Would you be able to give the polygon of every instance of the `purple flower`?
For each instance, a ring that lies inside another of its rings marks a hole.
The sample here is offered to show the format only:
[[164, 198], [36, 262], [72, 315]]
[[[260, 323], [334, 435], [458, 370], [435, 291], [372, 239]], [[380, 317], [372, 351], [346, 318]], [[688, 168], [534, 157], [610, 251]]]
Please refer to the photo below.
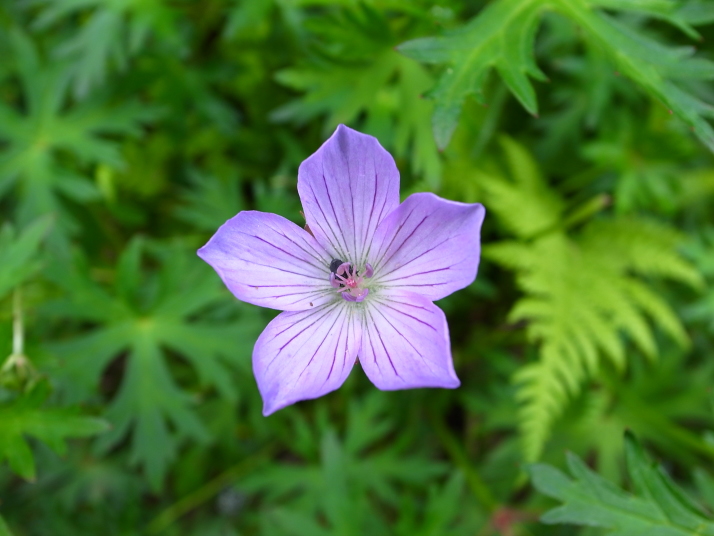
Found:
[[244, 210], [224, 224], [197, 254], [214, 268], [234, 295], [245, 302], [284, 311], [268, 324], [253, 348], [253, 367], [267, 415], [300, 400], [316, 398], [341, 387], [358, 357], [364, 372], [379, 389], [390, 390], [424, 387], [456, 388], [460, 384], [453, 367], [445, 313], [432, 303], [474, 282], [480, 257], [480, 229], [485, 213], [483, 205], [452, 202], [428, 193], [416, 193], [399, 204], [399, 174], [393, 159], [374, 138], [340, 125], [330, 139], [298, 168], [298, 189], [308, 226], [305, 230], [278, 215]]

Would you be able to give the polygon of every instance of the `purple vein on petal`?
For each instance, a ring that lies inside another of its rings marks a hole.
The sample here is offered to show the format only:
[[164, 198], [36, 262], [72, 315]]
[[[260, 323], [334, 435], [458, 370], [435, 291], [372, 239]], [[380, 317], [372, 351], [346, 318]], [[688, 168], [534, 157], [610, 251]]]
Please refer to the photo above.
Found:
[[250, 285], [251, 288], [286, 288], [305, 287], [313, 289], [316, 289], [315, 285], [297, 284], [289, 284], [287, 285]]
[[350, 197], [352, 216], [352, 229], [353, 243], [354, 247], [353, 254], [355, 256], [354, 261], [355, 262], [358, 260], [357, 255], [362, 253], [362, 251], [358, 252], [357, 243], [357, 233], [356, 220], [354, 208], [354, 201], [355, 195], [353, 191], [354, 181], [350, 181], [349, 184], [350, 193]]
[[[332, 362], [328, 374], [323, 383], [323, 386], [330, 379], [334, 366], [336, 360], [337, 352], [340, 346], [340, 341], [342, 336], [342, 332], [345, 328], [345, 324], [344, 319], [341, 327], [338, 331], [338, 338], [335, 345]], [[349, 333], [349, 323], [348, 321], [347, 330], [347, 336], [345, 346], [345, 355], [348, 351]]]
[[[421, 358], [423, 362], [427, 365], [432, 374], [435, 374], [434, 370], [429, 362], [406, 336], [395, 326], [389, 320], [378, 308], [374, 308], [394, 330], [397, 333], [408, 343]], [[425, 323], [415, 318], [410, 315], [406, 315], [422, 323]], [[439, 332], [431, 326], [433, 330]]]
[[[332, 293], [332, 289], [328, 290], [306, 291], [292, 293], [288, 293], [280, 295], [266, 296], [268, 298], [279, 298], [291, 296], [306, 295], [313, 295], [315, 298]], [[305, 300], [305, 298], [300, 298], [288, 304], [292, 305], [299, 302]]]
[[310, 275], [298, 272], [296, 272], [277, 267], [273, 265], [269, 265], [258, 263], [253, 260], [250, 260], [239, 257], [236, 257], [237, 260], [248, 263], [272, 269], [286, 273], [291, 273], [289, 274], [298, 275], [310, 279], [314, 279], [318, 280], [323, 281], [323, 278], [317, 277]]
[[[337, 306], [333, 304], [333, 307], [328, 309], [322, 316], [300, 331], [289, 340], [282, 346], [281, 346], [276, 354], [266, 367], [266, 371], [270, 368], [284, 348], [297, 337], [318, 322], [324, 318]], [[296, 326], [300, 323], [315, 316], [326, 309], [327, 307], [314, 311], [313, 313], [290, 325], [274, 336], [277, 337], [286, 331]]]
[[[377, 303], [412, 319], [432, 329], [433, 330], [439, 332], [436, 328], [427, 322], [424, 321], [401, 310], [390, 305], [388, 301], [381, 301], [380, 299]], [[428, 312], [429, 311], [425, 309], [419, 308], [424, 310]]]
[[450, 240], [455, 237], [449, 237], [438, 244], [432, 247], [413, 258], [401, 264], [390, 271], [382, 274], [380, 274], [382, 278], [394, 272], [403, 268], [409, 264], [415, 261], [439, 247]]
[[[373, 216], [375, 212], [377, 193], [378, 195], [378, 190], [379, 178], [377, 173], [375, 176], [376, 180], [375, 184], [373, 197], [372, 206], [370, 210], [370, 216]], [[369, 226], [365, 231], [364, 241], [366, 244], [368, 238]]]
[[323, 339], [317, 347], [314, 352], [310, 359], [301, 372], [298, 377], [298, 381], [302, 376], [303, 374], [311, 364], [322, 346], [325, 342], [330, 334], [330, 333], [340, 319], [342, 315], [336, 315], [332, 326], [327, 330]]
[[[395, 278], [396, 279], [389, 279], [385, 280], [380, 278], [379, 283], [388, 283], [394, 281], [402, 281], [409, 278], [427, 274], [450, 270], [452, 268], [447, 266], [447, 267], [430, 270], [407, 275]], [[397, 270], [393, 270], [388, 273], [392, 273]], [[398, 268], [401, 269], [403, 265]]]
[[[290, 256], [300, 261], [304, 262], [304, 263], [317, 269], [324, 269], [324, 265], [323, 267], [313, 264], [304, 258], [293, 254], [266, 240], [257, 236], [251, 235], [246, 235], [257, 239]], [[246, 234], [245, 232], [241, 234]]]
[[296, 246], [298, 248], [304, 252], [318, 262], [318, 268], [323, 269], [325, 268], [324, 263], [325, 265], [326, 260], [318, 257], [319, 253], [313, 248], [313, 252], [310, 252], [287, 235], [276, 230], [275, 231]]
[[[345, 348], [345, 352], [343, 358], [342, 372], [344, 368], [347, 361], [347, 356], [349, 349], [349, 331], [351, 326], [353, 326], [353, 322], [352, 324], [354, 314], [350, 308], [350, 313], [349, 318], [347, 321], [346, 335]], [[331, 367], [330, 373], [333, 371]]]
[[406, 217], [402, 223], [401, 223], [396, 231], [393, 235], [391, 240], [388, 246], [384, 250], [379, 252], [381, 256], [374, 264], [374, 269], [377, 270], [381, 265], [382, 261], [403, 228], [411, 217], [415, 210], [412, 210]]
[[363, 257], [360, 261], [364, 262], [369, 259], [371, 252], [373, 240], [368, 241], [368, 238], [372, 220], [374, 223], [374, 228], [372, 231], [372, 239], [373, 239], [377, 229], [382, 220], [384, 209], [386, 206], [388, 199], [387, 195], [383, 195], [383, 202], [380, 210], [379, 215], [376, 219], [372, 217], [374, 213], [376, 199], [378, 192], [379, 176], [376, 172], [375, 177], [376, 181], [372, 207], [370, 214], [370, 222], [365, 233], [365, 242], [369, 242], [366, 252], [363, 252]]
[[368, 313], [372, 322], [372, 326], [375, 330], [379, 338], [383, 348], [386, 354], [392, 368], [396, 376], [401, 378], [394, 365], [388, 350], [385, 344], [380, 331], [376, 324], [372, 315], [371, 311], [368, 311]]
[[[411, 232], [392, 253], [388, 259], [384, 260], [384, 264], [381, 264], [382, 267], [388, 263], [405, 245], [414, 235], [419, 228], [429, 216], [427, 215], [417, 224]], [[383, 256], [380, 262], [385, 258]]]
[[377, 359], [377, 354], [374, 347], [372, 340], [372, 336], [371, 331], [368, 326], [366, 311], [363, 315], [363, 334], [368, 337], [370, 346], [372, 350], [373, 361], [377, 368], [381, 374], [381, 368]]
[[432, 283], [416, 284], [394, 285], [389, 285], [389, 289], [393, 289], [405, 287], [411, 288], [412, 287], [433, 287], [445, 285], [450, 284], [450, 282], [445, 282]]
[[[346, 258], [345, 252], [342, 247], [333, 228], [332, 228], [324, 210], [315, 193], [311, 183], [308, 183], [308, 187], [309, 187], [316, 205], [320, 212], [335, 241], [333, 245], [336, 251], [342, 258]], [[315, 221], [315, 223], [325, 237], [329, 240], [329, 237], [320, 224]]]
[[322, 172], [323, 183], [325, 186], [326, 193], [339, 231], [340, 231], [340, 236], [345, 240], [344, 244], [339, 244], [342, 246], [344, 245], [345, 252], [349, 250], [346, 240], [346, 236], [342, 228], [340, 223], [340, 219], [336, 213], [330, 192], [326, 182], [324, 171], [324, 161], [323, 163], [323, 174]]
[[297, 325], [307, 320], [308, 320], [316, 315], [321, 313], [327, 309], [331, 306], [335, 306], [338, 304], [334, 303], [332, 304], [326, 304], [322, 306], [318, 306], [318, 307], [311, 311], [311, 314], [304, 317], [292, 324], [288, 326], [281, 331], [275, 334], [275, 338], [281, 335], [288, 330]]

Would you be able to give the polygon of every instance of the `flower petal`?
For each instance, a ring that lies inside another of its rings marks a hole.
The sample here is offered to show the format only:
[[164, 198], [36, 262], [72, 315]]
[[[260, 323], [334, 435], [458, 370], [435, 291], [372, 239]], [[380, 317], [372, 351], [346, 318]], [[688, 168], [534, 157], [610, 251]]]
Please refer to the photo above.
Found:
[[306, 310], [335, 300], [334, 291], [329, 282], [330, 257], [309, 233], [281, 216], [254, 211], [243, 211], [223, 224], [206, 245], [198, 251], [198, 255], [215, 269], [231, 292], [240, 300], [260, 306], [289, 311]]
[[309, 227], [317, 240], [335, 258], [362, 266], [367, 259], [367, 253], [378, 224], [399, 205], [399, 174], [393, 159], [374, 137], [357, 132], [341, 124], [332, 136], [324, 143], [320, 149], [300, 165], [298, 175], [298, 190]]
[[444, 313], [429, 300], [415, 293], [394, 290], [387, 296], [382, 293], [371, 295], [364, 310], [360, 362], [366, 374], [379, 389], [390, 390], [425, 387], [457, 388], [460, 383], [454, 371], [451, 355], [447, 322]]
[[476, 276], [480, 255], [480, 230], [485, 214], [483, 206], [479, 204], [467, 204], [448, 201], [429, 193], [418, 193], [410, 196], [396, 210], [383, 220], [375, 234], [373, 249], [374, 285], [396, 288], [416, 292], [431, 300], [438, 300], [472, 283]]
[[355, 363], [361, 339], [360, 317], [355, 314], [355, 308], [341, 301], [303, 312], [283, 312], [270, 322], [257, 341], [253, 353], [253, 369], [264, 403], [263, 415], [268, 415], [286, 406], [301, 400], [317, 398], [340, 387], [344, 382]]

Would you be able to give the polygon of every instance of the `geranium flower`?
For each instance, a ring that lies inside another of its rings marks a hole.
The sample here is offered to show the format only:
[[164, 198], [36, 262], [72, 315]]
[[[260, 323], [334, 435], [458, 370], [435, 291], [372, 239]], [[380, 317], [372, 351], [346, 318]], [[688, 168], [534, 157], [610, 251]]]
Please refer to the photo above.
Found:
[[480, 257], [480, 229], [485, 213], [483, 205], [452, 202], [430, 193], [415, 193], [399, 204], [399, 174], [393, 159], [374, 138], [341, 125], [323, 146], [299, 166], [297, 187], [308, 226], [304, 229], [278, 215], [244, 210], [224, 224], [197, 254], [214, 268], [231, 292], [241, 301], [284, 311], [271, 321], [256, 342], [253, 353], [253, 368], [267, 415], [298, 401], [317, 398], [342, 386], [357, 359], [370, 380], [382, 391], [426, 387], [457, 388], [460, 384], [453, 367], [447, 322], [444, 313], [432, 303], [474, 282]]

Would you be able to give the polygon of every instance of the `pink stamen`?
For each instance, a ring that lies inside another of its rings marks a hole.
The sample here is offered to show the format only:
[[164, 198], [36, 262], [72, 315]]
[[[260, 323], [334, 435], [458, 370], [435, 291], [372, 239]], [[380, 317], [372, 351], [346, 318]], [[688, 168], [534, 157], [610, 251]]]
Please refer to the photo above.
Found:
[[369, 289], [364, 287], [365, 279], [373, 276], [374, 271], [371, 265], [365, 263], [365, 268], [362, 276], [349, 262], [343, 262], [335, 271], [330, 273], [330, 285], [338, 291], [346, 301], [357, 302], [362, 302], [369, 293]]

